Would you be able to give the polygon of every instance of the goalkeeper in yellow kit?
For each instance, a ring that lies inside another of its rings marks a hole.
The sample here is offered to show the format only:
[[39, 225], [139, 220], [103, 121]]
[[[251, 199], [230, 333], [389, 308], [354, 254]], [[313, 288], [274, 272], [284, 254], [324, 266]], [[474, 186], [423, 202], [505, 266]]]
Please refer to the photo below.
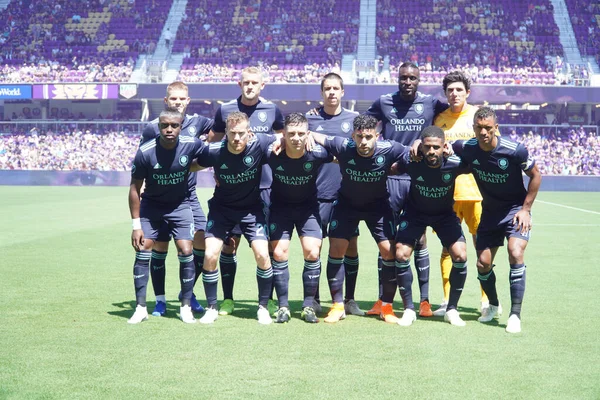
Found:
[[[440, 127], [445, 133], [446, 142], [452, 142], [458, 140], [468, 140], [475, 137], [473, 129], [473, 117], [478, 108], [467, 103], [467, 99], [470, 93], [470, 80], [462, 71], [452, 71], [443, 78], [443, 89], [448, 101], [450, 108], [439, 114], [435, 120], [434, 125]], [[482, 198], [472, 174], [458, 176], [455, 184], [454, 201], [454, 210], [459, 219], [465, 221], [474, 240], [481, 217], [482, 208], [481, 204]], [[450, 288], [449, 277], [452, 266], [452, 260], [446, 248], [444, 248], [441, 257], [441, 266], [444, 295], [444, 300], [438, 309], [433, 312], [434, 316], [443, 316], [446, 311]], [[489, 307], [487, 296], [482, 292], [481, 308]]]

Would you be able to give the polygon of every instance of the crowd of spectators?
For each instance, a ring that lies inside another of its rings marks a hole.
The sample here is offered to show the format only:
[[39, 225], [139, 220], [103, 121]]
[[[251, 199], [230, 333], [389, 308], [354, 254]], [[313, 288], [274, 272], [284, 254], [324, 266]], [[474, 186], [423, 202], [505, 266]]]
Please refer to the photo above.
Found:
[[71, 61], [68, 66], [62, 65], [56, 61], [49, 62], [42, 58], [37, 63], [25, 63], [19, 66], [6, 64], [0, 67], [0, 82], [5, 83], [25, 83], [48, 82], [127, 82], [133, 70], [134, 64], [133, 59], [126, 62], [118, 62], [117, 64], [93, 62], [79, 62], [75, 56]]
[[575, 129], [567, 128], [558, 131], [554, 128], [542, 128], [536, 131], [521, 128], [511, 130], [510, 137], [514, 140], [522, 142], [527, 146], [530, 154], [535, 160], [542, 174], [555, 175], [600, 175], [600, 139], [596, 133], [582, 128]]
[[[16, 133], [0, 136], [0, 169], [11, 170], [79, 170], [124, 171], [130, 169], [131, 161], [139, 144], [139, 135], [110, 131], [94, 134], [90, 130], [72, 129], [65, 125], [64, 130], [70, 133], [59, 134], [49, 131], [42, 133], [35, 131], [27, 134]], [[600, 140], [595, 131], [578, 128], [511, 128], [507, 126], [502, 128], [502, 134], [508, 135], [512, 139], [524, 143], [543, 174], [562, 175], [600, 175]]]
[[86, 131], [77, 130], [71, 133], [57, 134], [50, 131], [43, 134], [19, 134], [0, 136], [0, 169], [9, 170], [71, 170], [126, 171], [130, 169], [132, 159], [139, 144], [139, 136], [126, 134], [122, 132], [111, 132], [103, 134], [97, 134]]
[[[278, 83], [319, 83], [322, 77], [329, 72], [333, 72], [340, 73], [340, 67], [338, 63], [318, 64], [318, 63], [303, 65], [283, 65], [259, 63], [258, 65], [263, 69], [265, 82]], [[193, 69], [180, 71], [179, 79], [189, 83], [196, 83], [201, 82], [210, 83], [225, 83], [238, 82], [243, 65], [217, 65], [200, 63], [195, 65]]]
[[452, 0], [436, 0], [432, 2], [424, 0], [415, 0], [411, 9], [388, 0], [377, 1], [378, 15], [377, 44], [380, 55], [390, 55], [391, 65], [406, 60], [425, 65], [430, 64], [432, 70], [447, 69], [452, 65], [475, 65], [482, 70], [487, 66], [496, 71], [525, 66], [547, 72], [554, 71], [553, 57], [557, 55], [562, 56], [563, 50], [559, 40], [559, 30], [553, 19], [553, 8], [549, 1], [544, 0], [522, 3], [482, 0], [474, 3], [456, 2]]
[[581, 0], [566, 0], [565, 2], [569, 11], [572, 26], [577, 39], [579, 49], [582, 55], [589, 55], [594, 57], [597, 63], [600, 63], [600, 5], [597, 1]]

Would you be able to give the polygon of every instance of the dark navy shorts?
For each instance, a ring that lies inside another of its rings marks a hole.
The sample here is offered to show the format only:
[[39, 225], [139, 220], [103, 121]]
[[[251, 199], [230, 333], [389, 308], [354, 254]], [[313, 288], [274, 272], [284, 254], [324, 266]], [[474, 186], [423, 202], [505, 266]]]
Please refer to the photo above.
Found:
[[522, 206], [515, 206], [508, 210], [496, 210], [492, 211], [483, 209], [479, 226], [477, 230], [476, 241], [476, 250], [483, 250], [503, 246], [504, 240], [512, 237], [516, 237], [528, 241], [530, 237], [531, 231], [525, 235], [521, 234], [517, 227], [512, 221], [517, 212], [522, 209]]
[[[271, 188], [266, 188], [264, 189], [260, 189], [260, 195], [263, 206], [263, 212], [267, 221], [269, 220], [269, 216], [270, 198]], [[236, 225], [231, 231], [229, 236], [235, 236], [239, 238], [242, 234], [242, 230], [240, 226]]]
[[217, 204], [211, 199], [209, 202], [209, 211], [205, 234], [205, 238], [215, 237], [225, 241], [229, 236], [235, 226], [239, 225], [241, 232], [250, 244], [253, 240], [268, 240], [266, 229], [267, 225], [266, 218], [261, 205], [252, 208], [240, 210], [230, 208]]
[[409, 209], [399, 216], [398, 230], [395, 238], [397, 243], [403, 243], [414, 247], [416, 243], [425, 232], [427, 226], [431, 226], [440, 240], [443, 246], [447, 248], [458, 241], [465, 242], [465, 240], [460, 221], [453, 211], [449, 213], [436, 216], [428, 216]]
[[158, 206], [153, 204], [148, 204], [142, 199], [140, 210], [140, 219], [145, 238], [157, 241], [161, 228], [166, 229], [169, 237], [173, 237], [176, 240], [193, 240], [195, 231], [191, 206], [187, 201], [175, 207]]
[[383, 202], [366, 210], [358, 210], [348, 205], [337, 203], [334, 205], [330, 224], [329, 225], [329, 236], [332, 238], [337, 238], [349, 240], [356, 235], [360, 221], [365, 221], [373, 237], [377, 243], [387, 240], [394, 240], [395, 233], [395, 229], [393, 212], [387, 202]]
[[306, 206], [279, 207], [272, 204], [270, 209], [269, 222], [269, 238], [271, 241], [276, 240], [290, 240], [294, 229], [296, 229], [300, 237], [307, 236], [322, 239], [321, 224], [321, 219], [319, 213], [319, 206], [316, 204], [310, 204]]
[[[202, 208], [199, 202], [194, 190], [190, 200], [190, 206], [192, 210], [194, 225], [195, 232], [201, 231], [205, 231], [206, 225], [206, 217]], [[157, 241], [165, 242], [169, 242], [172, 238], [167, 224], [165, 223], [159, 229]]]
[[[325, 238], [328, 236], [330, 222], [334, 206], [338, 200], [318, 200], [319, 206], [319, 212], [321, 220], [322, 237]], [[352, 237], [359, 236], [359, 228], [357, 226], [356, 232]]]

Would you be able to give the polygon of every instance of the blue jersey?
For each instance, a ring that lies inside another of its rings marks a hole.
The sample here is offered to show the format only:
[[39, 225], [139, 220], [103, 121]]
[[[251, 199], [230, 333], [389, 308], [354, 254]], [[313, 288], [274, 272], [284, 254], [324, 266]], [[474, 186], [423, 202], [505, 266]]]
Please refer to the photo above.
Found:
[[[182, 124], [180, 135], [180, 137], [202, 138], [207, 135], [214, 125], [214, 120], [195, 114], [193, 115], [186, 115]], [[149, 141], [159, 137], [160, 131], [158, 127], [159, 119], [157, 118], [149, 123], [143, 130], [140, 142], [140, 146]], [[190, 192], [196, 189], [197, 179], [197, 173], [190, 173], [188, 180]]]
[[236, 209], [244, 209], [256, 206], [260, 201], [259, 183], [261, 178], [261, 169], [266, 160], [264, 156], [268, 147], [275, 139], [275, 135], [257, 135], [249, 140], [243, 152], [239, 154], [233, 154], [228, 149], [226, 140], [208, 145], [198, 157], [198, 164], [207, 167], [214, 167], [214, 171], [218, 184], [215, 188], [213, 199], [220, 205]]
[[[318, 115], [305, 114], [309, 125], [309, 130], [315, 132], [331, 136], [337, 136], [347, 138], [351, 137], [353, 130], [353, 121], [358, 113], [342, 108], [341, 114], [333, 115], [326, 114], [322, 106]], [[339, 190], [341, 182], [341, 175], [339, 167], [334, 164], [325, 164], [321, 169], [317, 178], [317, 195], [318, 199], [331, 201], [337, 199], [337, 194]]]
[[[258, 103], [252, 106], [247, 106], [242, 103], [241, 97], [222, 104], [217, 110], [215, 117], [215, 121], [213, 131], [219, 133], [225, 133], [227, 116], [231, 113], [237, 111], [245, 113], [249, 119], [249, 126], [251, 131], [256, 134], [271, 134], [284, 128], [284, 118], [279, 108], [273, 103], [260, 97]], [[264, 165], [260, 186], [261, 189], [270, 188], [272, 179], [271, 172], [268, 166]]]
[[330, 136], [324, 141], [324, 147], [338, 159], [342, 180], [338, 199], [340, 204], [347, 204], [356, 209], [367, 209], [381, 201], [387, 202], [389, 197], [387, 190], [386, 182], [390, 167], [393, 163], [397, 161], [408, 151], [406, 147], [399, 143], [385, 140], [376, 142], [374, 154], [370, 157], [363, 157], [358, 154], [354, 140]]
[[289, 204], [294, 205], [300, 204], [307, 205], [313, 203], [317, 204], [317, 177], [320, 171], [325, 165], [333, 160], [333, 156], [326, 151], [323, 147], [317, 145], [312, 151], [306, 151], [302, 157], [295, 159], [289, 158], [285, 152], [275, 155], [272, 151], [272, 146], [269, 147], [266, 155], [268, 163], [273, 173], [273, 181], [271, 187], [271, 202], [275, 205]]
[[402, 158], [398, 164], [398, 171], [402, 173], [407, 173], [411, 179], [411, 184], [408, 199], [408, 207], [423, 215], [434, 216], [449, 213], [453, 213], [453, 206], [454, 202], [453, 197], [456, 177], [461, 174], [469, 172], [469, 168], [456, 156], [452, 156], [448, 158], [442, 158], [442, 165], [436, 169], [428, 166], [424, 159], [419, 162], [411, 162], [409, 153], [406, 153]]
[[[398, 91], [397, 92], [386, 94], [379, 97], [370, 107], [365, 113], [373, 116], [383, 123], [381, 135], [383, 139], [396, 141], [406, 146], [410, 146], [414, 141], [420, 138], [421, 131], [425, 128], [431, 126], [433, 123], [435, 116], [447, 109], [448, 105], [444, 103], [432, 96], [417, 92], [415, 99], [408, 101], [404, 100]], [[408, 179], [407, 175], [396, 175], [391, 178], [402, 179]]]
[[535, 161], [529, 157], [528, 150], [521, 144], [504, 137], [498, 137], [498, 145], [491, 151], [484, 151], [480, 147], [476, 138], [465, 141], [456, 141], [453, 147], [456, 153], [466, 163], [470, 165], [477, 184], [483, 198], [482, 208], [491, 211], [508, 209], [514, 206], [522, 206], [527, 194], [523, 181], [522, 173], [534, 167]]
[[141, 199], [157, 205], [179, 205], [189, 197], [190, 193], [188, 180], [190, 164], [202, 151], [206, 147], [202, 141], [194, 138], [180, 136], [177, 145], [174, 149], [166, 149], [160, 145], [160, 138], [156, 138], [145, 143], [138, 149], [133, 162], [132, 175], [134, 179], [145, 181], [145, 188]]

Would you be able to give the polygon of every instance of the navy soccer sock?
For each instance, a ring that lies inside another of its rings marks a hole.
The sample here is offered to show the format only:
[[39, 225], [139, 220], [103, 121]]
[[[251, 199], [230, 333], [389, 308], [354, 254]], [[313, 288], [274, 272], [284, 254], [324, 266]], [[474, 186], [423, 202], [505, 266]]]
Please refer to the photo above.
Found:
[[224, 299], [233, 299], [233, 290], [236, 272], [237, 270], [237, 256], [234, 254], [229, 254], [221, 253], [220, 258], [220, 264], [222, 284], [223, 294]]
[[414, 251], [414, 259], [420, 291], [420, 301], [429, 300], [429, 280], [430, 266], [429, 253], [427, 247], [421, 248], [417, 244]]
[[151, 252], [142, 250], [143, 251], [136, 252], [136, 256], [133, 268], [134, 281], [134, 285], [136, 294], [136, 304], [142, 306], [146, 307], [146, 296], [147, 288], [149, 277], [149, 267], [151, 256]]
[[218, 285], [219, 273], [218, 269], [214, 271], [208, 271], [204, 269], [202, 271], [202, 279], [206, 297], [208, 306], [209, 307], [215, 308], [217, 301], [217, 293]]
[[334, 258], [328, 257], [327, 270], [326, 272], [327, 274], [328, 283], [331, 295], [334, 303], [343, 303], [343, 291], [344, 273], [343, 258]]
[[166, 275], [165, 262], [167, 256], [167, 252], [161, 252], [152, 250], [151, 254], [150, 269], [150, 274], [152, 282], [154, 292], [155, 296], [165, 296], [165, 279]]
[[263, 270], [257, 267], [256, 272], [258, 286], [259, 300], [259, 305], [266, 307], [272, 290], [273, 284], [273, 268], [269, 267], [267, 270]]
[[526, 278], [526, 268], [525, 264], [510, 264], [510, 280], [511, 306], [511, 310], [510, 315], [516, 314], [520, 319], [521, 308], [525, 290]]
[[480, 283], [483, 290], [488, 297], [490, 305], [498, 306], [499, 304], [496, 288], [496, 277], [492, 267], [489, 273], [485, 274], [478, 273], [478, 279]]
[[413, 309], [414, 311], [414, 306], [412, 296], [412, 288], [413, 276], [412, 271], [410, 267], [410, 261], [403, 262], [395, 260], [397, 282], [399, 289], [399, 291], [403, 301], [404, 309]]
[[450, 273], [449, 279], [450, 285], [449, 299], [448, 301], [447, 310], [456, 309], [459, 300], [463, 290], [467, 275], [467, 262], [454, 262]]
[[303, 279], [303, 291], [304, 296], [303, 307], [313, 307], [313, 303], [318, 290], [321, 270], [320, 258], [315, 261], [304, 260], [304, 266], [302, 275]]
[[398, 287], [397, 282], [395, 264], [395, 260], [382, 260], [382, 270], [381, 274], [382, 292], [381, 300], [386, 303], [393, 303], [394, 298], [397, 287]]
[[287, 260], [278, 262], [279, 261], [272, 261], [273, 275], [273, 285], [277, 294], [277, 298], [279, 303], [279, 307], [289, 307], [288, 298], [289, 279], [290, 275], [289, 273], [288, 262]]
[[200, 277], [203, 269], [205, 250], [198, 249], [194, 248], [193, 251], [194, 261], [195, 271], [195, 275], [194, 286]]
[[183, 254], [178, 256], [180, 264], [180, 273], [181, 295], [181, 305], [190, 305], [194, 285], [195, 277], [195, 272], [194, 259], [193, 254]]
[[359, 260], [358, 256], [356, 257], [344, 256], [345, 281], [346, 279], [345, 294], [345, 300], [349, 300], [354, 299], [358, 273], [359, 267]]
[[377, 264], [378, 272], [378, 282], [379, 288], [378, 299], [381, 299], [383, 295], [382, 276], [382, 268], [383, 270], [382, 261], [383, 261], [380, 254], [378, 254]]

